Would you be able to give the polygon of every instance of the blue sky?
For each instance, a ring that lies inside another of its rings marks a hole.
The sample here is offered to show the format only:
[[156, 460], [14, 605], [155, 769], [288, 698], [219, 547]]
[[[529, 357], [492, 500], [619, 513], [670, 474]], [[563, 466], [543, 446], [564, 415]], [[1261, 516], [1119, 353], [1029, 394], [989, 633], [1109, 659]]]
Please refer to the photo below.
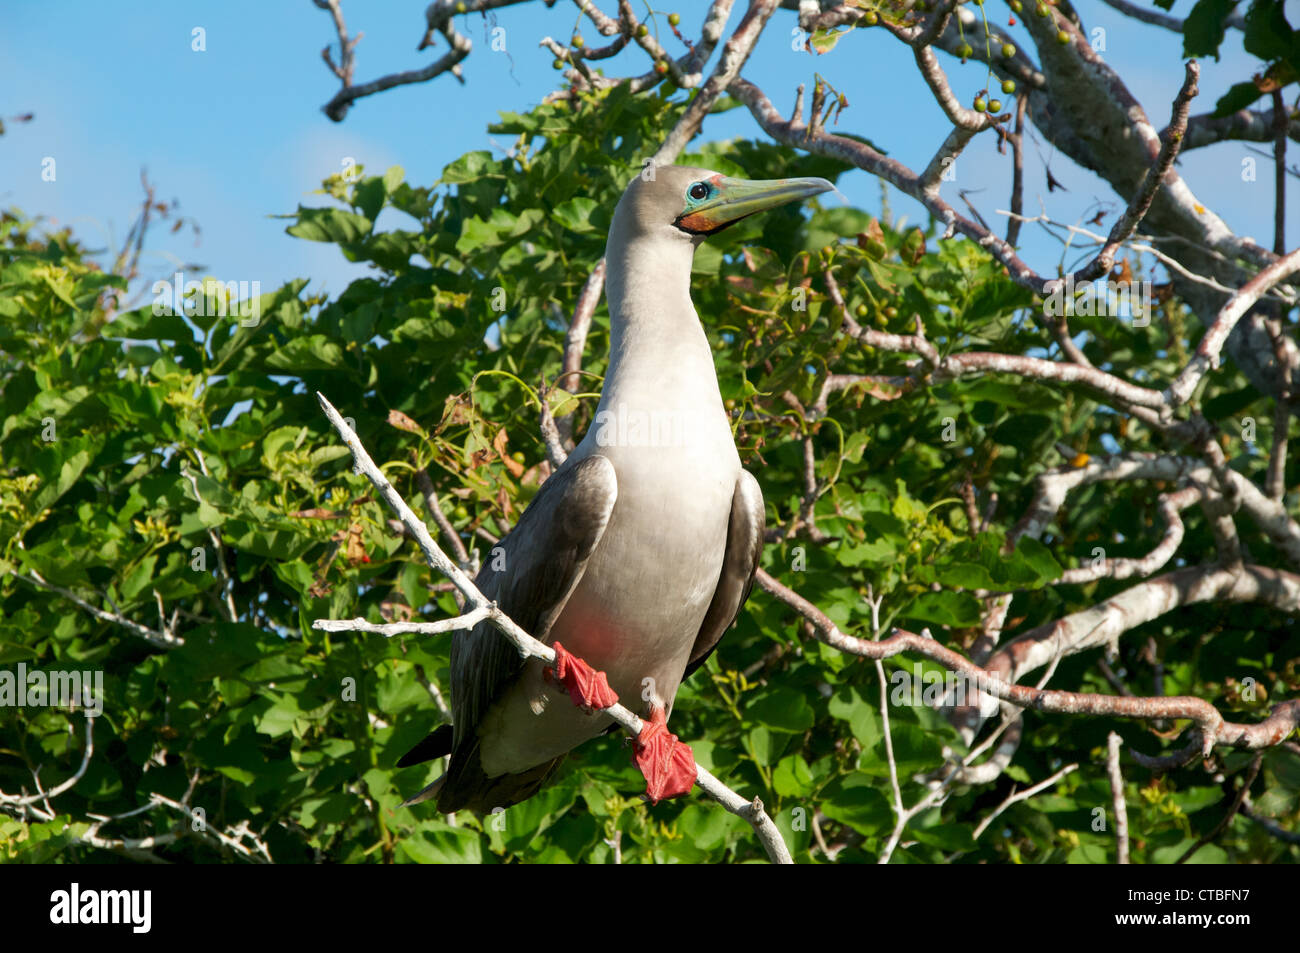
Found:
[[[71, 225], [92, 244], [116, 246], [135, 214], [143, 167], [165, 201], [175, 198], [203, 230], [197, 247], [188, 230], [174, 237], [155, 232], [150, 272], [171, 272], [174, 262], [196, 261], [222, 280], [258, 280], [265, 292], [296, 276], [312, 277], [314, 289], [336, 294], [364, 268], [346, 263], [334, 247], [290, 238], [275, 215], [324, 200], [310, 193], [349, 156], [375, 172], [400, 164], [413, 184], [432, 184], [447, 163], [469, 149], [499, 147], [485, 131], [500, 110], [524, 111], [556, 86], [551, 55], [536, 45], [544, 34], [567, 39], [577, 19], [575, 7], [562, 1], [550, 10], [538, 2], [497, 12], [509, 56], [491, 51], [480, 16], [457, 18], [476, 46], [465, 65], [465, 86], [448, 76], [360, 100], [340, 125], [319, 111], [338, 86], [320, 59], [320, 48], [336, 40], [331, 19], [307, 0], [253, 3], [241, 0], [176, 3], [7, 0], [0, 15], [0, 113], [8, 128], [0, 143], [0, 203]], [[879, 30], [853, 36], [824, 57], [791, 50], [792, 15], [781, 13], [765, 35], [744, 73], [788, 111], [795, 86], [819, 72], [851, 100], [840, 128], [866, 135], [910, 167], [923, 166], [949, 128], [901, 45]], [[1106, 54], [1160, 128], [1182, 77], [1180, 38], [1153, 26], [1135, 25], [1096, 0], [1078, 0], [1086, 25], [1106, 28]], [[1257, 155], [1258, 182], [1240, 181], [1248, 144], [1230, 143], [1190, 153], [1180, 169], [1202, 201], [1238, 231], [1272, 245], [1271, 161]], [[365, 34], [357, 49], [357, 82], [422, 65], [445, 52], [445, 42], [417, 54], [424, 0], [343, 0], [349, 28]], [[1077, 222], [1097, 199], [1114, 201], [1106, 184], [1058, 156], [1051, 171], [1071, 191], [1048, 194], [1038, 151], [1027, 148], [1026, 210], [1037, 213], [1040, 196], [1055, 219]], [[955, 188], [986, 189], [973, 197], [987, 220], [1007, 204], [1009, 157], [997, 155], [994, 137], [985, 134], [969, 147], [944, 194], [961, 209]], [[1246, 78], [1257, 66], [1230, 32], [1221, 62], [1206, 61], [1196, 112], [1207, 110], [1230, 83]], [[737, 110], [710, 120], [710, 139], [760, 135], [747, 111]], [[849, 201], [877, 210], [880, 184], [857, 170], [840, 179]], [[1031, 228], [1022, 239], [1027, 260], [1041, 271], [1051, 271], [1060, 247]], [[944, 60], [955, 89], [966, 102], [984, 85], [984, 69]], [[675, 0], [688, 36], [707, 7], [702, 0]], [[623, 73], [639, 72], [646, 66], [639, 52], [611, 61]], [[894, 210], [918, 221], [920, 206], [894, 193]], [[57, 160], [57, 181], [41, 181], [42, 159]], [[206, 51], [191, 50], [192, 30], [205, 30]], [[988, 9], [1005, 25], [1007, 8], [991, 1]], [[1289, 246], [1300, 240], [1300, 226], [1291, 215]], [[36, 115], [30, 124], [9, 121], [28, 111]], [[1173, 12], [1185, 16], [1191, 3], [1179, 0]], [[1031, 48], [1021, 25], [1010, 31]]]

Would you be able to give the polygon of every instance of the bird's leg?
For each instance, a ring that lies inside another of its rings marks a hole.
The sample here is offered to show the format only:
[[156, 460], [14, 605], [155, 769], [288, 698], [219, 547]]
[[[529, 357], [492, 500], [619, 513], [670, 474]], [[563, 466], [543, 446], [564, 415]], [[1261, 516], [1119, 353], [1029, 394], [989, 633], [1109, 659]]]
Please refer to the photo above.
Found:
[[609, 685], [606, 673], [595, 670], [581, 659], [571, 654], [557, 641], [552, 646], [556, 656], [554, 666], [544, 669], [544, 676], [556, 681], [561, 689], [569, 694], [574, 704], [589, 714], [595, 711], [609, 707], [618, 701], [618, 696]]
[[[665, 709], [659, 704], [652, 704], [649, 719], [643, 719], [642, 731], [634, 741], [634, 760], [647, 782], [646, 795], [653, 805], [664, 799], [688, 793], [695, 784], [696, 768], [692, 750], [667, 729]], [[557, 641], [552, 646], [556, 656], [554, 665], [544, 669], [544, 677], [554, 681], [570, 696], [575, 705], [589, 713], [609, 707], [618, 701], [618, 696], [609, 685], [606, 673], [597, 670], [569, 652]]]
[[696, 766], [691, 748], [678, 740], [677, 736], [668, 731], [664, 708], [654, 704], [649, 718], [643, 721], [642, 730], [634, 742], [634, 760], [647, 782], [646, 795], [652, 804], [657, 804], [660, 800], [688, 793], [696, 782]]

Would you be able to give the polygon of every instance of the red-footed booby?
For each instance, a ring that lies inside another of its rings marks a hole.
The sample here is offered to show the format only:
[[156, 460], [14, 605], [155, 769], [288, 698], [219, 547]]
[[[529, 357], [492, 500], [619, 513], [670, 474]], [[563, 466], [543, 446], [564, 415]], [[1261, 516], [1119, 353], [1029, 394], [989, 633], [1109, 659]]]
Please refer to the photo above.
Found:
[[[557, 662], [579, 674], [557, 673], [537, 659], [525, 659], [487, 622], [454, 636], [451, 652], [452, 726], [442, 726], [397, 762], [401, 767], [451, 753], [447, 772], [406, 803], [437, 797], [438, 810], [487, 813], [519, 802], [537, 793], [569, 751], [613, 726], [609, 716], [580, 709], [609, 705], [609, 693], [587, 691], [591, 675], [602, 673], [623, 704], [661, 728], [682, 679], [704, 663], [749, 596], [763, 543], [764, 505], [758, 482], [742, 468], [722, 401], [710, 348], [689, 294], [693, 253], [704, 238], [754, 213], [833, 189], [820, 177], [749, 182], [689, 167], [667, 166], [642, 174], [627, 188], [615, 210], [608, 239], [606, 292], [611, 324], [611, 353], [595, 420], [581, 442], [539, 490], [476, 583], [514, 621], [542, 642], [562, 644]], [[664, 789], [665, 758], [642, 757], [637, 756], [654, 800]]]

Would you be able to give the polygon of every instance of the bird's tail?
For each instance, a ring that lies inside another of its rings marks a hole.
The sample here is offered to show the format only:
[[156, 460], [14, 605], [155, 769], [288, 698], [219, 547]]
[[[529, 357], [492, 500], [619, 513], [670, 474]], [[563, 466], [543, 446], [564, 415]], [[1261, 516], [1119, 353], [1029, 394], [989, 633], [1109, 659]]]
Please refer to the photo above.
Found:
[[401, 803], [400, 808], [407, 808], [427, 800], [438, 796], [447, 777], [446, 773], [439, 777], [416, 794], [407, 799]]
[[562, 756], [519, 773], [489, 778], [484, 772], [481, 764], [477, 739], [468, 739], [461, 749], [453, 752], [453, 730], [451, 725], [441, 725], [399, 759], [397, 767], [405, 767], [426, 762], [447, 754], [452, 754], [449, 770], [399, 806], [405, 808], [434, 798], [438, 799], [438, 810], [443, 813], [466, 809], [485, 815], [496, 809], [508, 807], [533, 795], [543, 786], [563, 760]]
[[[453, 726], [444, 724], [434, 730], [399, 759], [396, 766], [402, 768], [426, 762], [450, 753], [453, 747]], [[400, 807], [405, 808], [438, 796], [447, 777], [445, 773], [419, 792], [403, 802]]]
[[412, 748], [397, 761], [396, 767], [402, 768], [432, 760], [438, 757], [451, 753], [453, 746], [453, 729], [451, 725], [444, 724], [440, 726]]

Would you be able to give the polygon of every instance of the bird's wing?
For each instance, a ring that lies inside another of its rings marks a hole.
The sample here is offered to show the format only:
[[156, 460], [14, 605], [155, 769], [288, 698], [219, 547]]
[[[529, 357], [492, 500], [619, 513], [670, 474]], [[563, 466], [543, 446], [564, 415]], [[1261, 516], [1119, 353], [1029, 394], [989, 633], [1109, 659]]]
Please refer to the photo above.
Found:
[[733, 496], [723, 563], [718, 585], [695, 642], [683, 678], [688, 677], [708, 659], [726, 630], [735, 620], [751, 592], [764, 541], [765, 509], [760, 487], [756, 479], [746, 471], [741, 470]]
[[[614, 466], [603, 456], [593, 454], [572, 467], [562, 467], [545, 482], [512, 531], [493, 549], [475, 582], [520, 628], [544, 642], [550, 629], [576, 587], [607, 526], [618, 493]], [[475, 735], [479, 721], [506, 687], [525, 666], [516, 648], [488, 623], [482, 623], [467, 633], [460, 633], [454, 638], [451, 653], [452, 710], [456, 748]]]
[[[563, 466], [545, 482], [512, 531], [493, 548], [475, 584], [525, 631], [543, 642], [579, 581], [607, 526], [618, 493], [614, 467], [604, 456], [592, 455], [571, 466]], [[486, 621], [453, 638], [450, 658], [453, 727], [441, 726], [398, 761], [399, 768], [452, 753], [448, 773], [405, 803], [410, 804], [438, 795], [440, 809], [451, 810], [459, 803], [477, 804], [475, 798], [490, 786], [478, 762], [478, 725], [493, 703], [519, 675], [526, 664], [514, 646]], [[511, 784], [536, 787], [554, 765], [539, 766], [536, 778], [521, 778]], [[493, 791], [498, 803], [511, 803], [508, 792]]]

